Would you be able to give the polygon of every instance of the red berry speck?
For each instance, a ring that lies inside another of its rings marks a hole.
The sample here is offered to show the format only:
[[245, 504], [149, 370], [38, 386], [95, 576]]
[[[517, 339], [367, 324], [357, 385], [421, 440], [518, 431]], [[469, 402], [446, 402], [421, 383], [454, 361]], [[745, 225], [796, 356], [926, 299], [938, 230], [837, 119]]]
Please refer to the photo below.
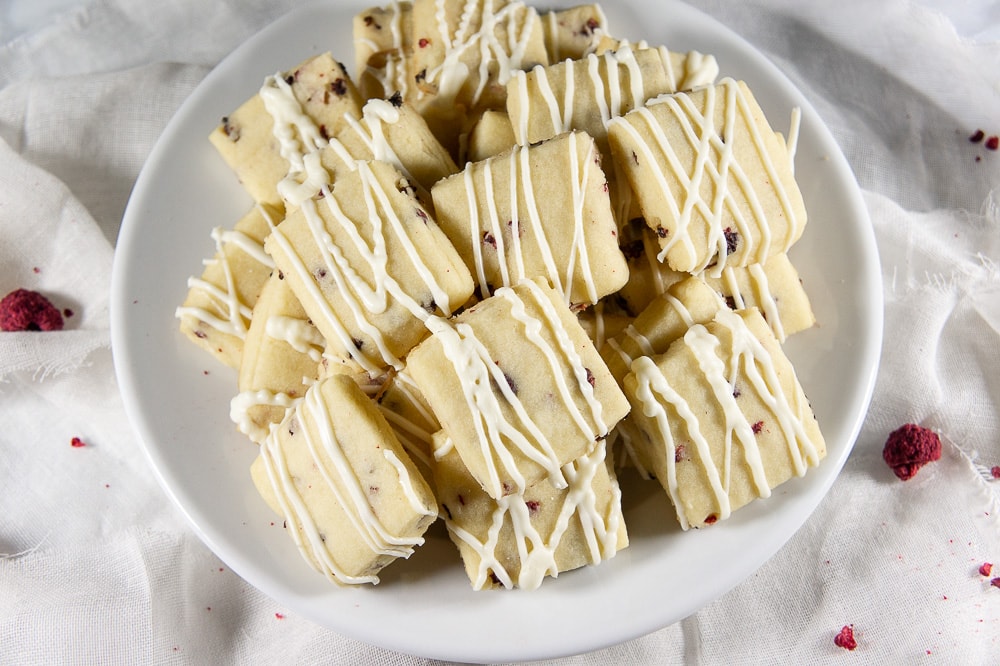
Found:
[[852, 651], [858, 646], [853, 631], [853, 625], [845, 625], [834, 638], [834, 642], [836, 646]]
[[979, 567], [979, 572], [982, 576], [987, 577], [991, 575], [992, 571], [992, 563], [986, 562]]
[[4, 297], [0, 302], [0, 330], [7, 331], [42, 331], [61, 330], [63, 326], [63, 316], [48, 299], [40, 293], [24, 289], [17, 289]]
[[969, 137], [969, 141], [973, 143], [978, 143], [983, 141], [985, 137], [985, 133], [982, 129], [978, 129]]
[[990, 150], [996, 151], [1000, 146], [1000, 137], [995, 135], [987, 138], [985, 143], [985, 147]]
[[996, 577], [996, 578], [991, 579], [990, 584], [994, 587], [1000, 588], [1000, 577]]
[[929, 462], [939, 460], [941, 456], [941, 446], [940, 439], [937, 434], [930, 430], [914, 424], [906, 424], [889, 434], [883, 450], [883, 459], [900, 480], [906, 481], [913, 477], [922, 466]]
[[285, 619], [285, 615], [281, 613], [277, 612], [275, 614], [275, 618], [279, 620], [281, 620]]
[[991, 475], [994, 479], [1000, 479], [1000, 465], [997, 465], [992, 467], [990, 471]]
[[85, 447], [86, 443], [82, 439], [78, 437], [73, 437], [70, 443], [72, 447], [77, 448]]

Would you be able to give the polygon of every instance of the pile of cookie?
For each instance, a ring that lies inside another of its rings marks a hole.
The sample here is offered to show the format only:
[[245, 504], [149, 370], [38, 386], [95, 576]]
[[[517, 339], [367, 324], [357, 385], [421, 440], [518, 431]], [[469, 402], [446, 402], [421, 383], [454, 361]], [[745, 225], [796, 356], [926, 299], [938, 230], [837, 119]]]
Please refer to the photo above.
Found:
[[826, 452], [815, 418], [781, 346], [786, 337], [814, 325], [812, 307], [786, 252], [802, 235], [807, 215], [793, 173], [794, 143], [772, 129], [746, 84], [721, 76], [713, 56], [615, 39], [597, 4], [547, 12], [504, 0], [412, 0], [360, 12], [354, 20], [355, 72], [324, 53], [265, 79], [257, 94], [223, 118], [209, 139], [255, 202], [243, 219], [214, 231], [215, 252], [177, 310], [181, 332], [239, 374], [230, 418], [260, 449], [250, 474], [263, 499], [281, 517], [306, 560], [337, 584], [375, 583], [382, 567], [415, 551], [433, 521], [443, 520], [474, 588], [536, 588], [545, 577], [610, 558], [628, 544], [618, 472], [633, 466], [635, 483], [661, 483], [683, 528], [708, 526], [819, 462]]

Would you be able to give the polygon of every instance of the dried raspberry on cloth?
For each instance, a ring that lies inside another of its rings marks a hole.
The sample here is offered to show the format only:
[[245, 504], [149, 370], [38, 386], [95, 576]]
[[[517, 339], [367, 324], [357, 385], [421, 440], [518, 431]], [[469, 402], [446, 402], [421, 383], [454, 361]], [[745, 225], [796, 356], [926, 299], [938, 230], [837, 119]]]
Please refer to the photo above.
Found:
[[853, 631], [853, 625], [845, 625], [841, 630], [834, 638], [834, 642], [836, 646], [853, 651], [858, 646]]
[[899, 479], [906, 481], [913, 477], [922, 466], [929, 462], [940, 460], [941, 454], [941, 444], [939, 436], [933, 431], [914, 424], [906, 424], [891, 433], [886, 441], [883, 451], [883, 458]]
[[46, 297], [39, 293], [24, 289], [17, 289], [0, 300], [0, 330], [7, 331], [42, 331], [61, 330], [63, 326], [63, 318], [61, 313]]

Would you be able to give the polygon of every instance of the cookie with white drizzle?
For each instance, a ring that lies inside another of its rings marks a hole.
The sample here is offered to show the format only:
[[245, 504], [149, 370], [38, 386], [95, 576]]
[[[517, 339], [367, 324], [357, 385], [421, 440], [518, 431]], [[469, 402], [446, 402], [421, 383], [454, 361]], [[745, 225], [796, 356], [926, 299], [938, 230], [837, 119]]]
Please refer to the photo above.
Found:
[[345, 124], [345, 116], [357, 118], [360, 114], [361, 98], [349, 74], [328, 52], [308, 59], [289, 71], [266, 77], [257, 93], [225, 117], [209, 136], [211, 143], [234, 172], [245, 189], [255, 201], [283, 205], [284, 201], [277, 185], [290, 175], [299, 182], [307, 177], [307, 167], [303, 161], [305, 156], [322, 148]]
[[601, 441], [586, 454], [565, 465], [563, 473], [567, 480], [567, 487], [557, 488], [544, 479], [522, 492], [495, 499], [486, 494], [468, 471], [446, 433], [442, 430], [434, 436], [434, 473], [440, 510], [450, 537], [457, 547], [472, 587], [476, 590], [502, 588], [538, 589], [545, 578], [588, 565], [595, 565], [613, 557], [628, 545], [627, 529], [622, 513], [620, 488], [607, 459], [605, 442]]
[[826, 455], [825, 441], [792, 366], [759, 311], [752, 309], [735, 312], [723, 307], [711, 323], [694, 325], [661, 356], [641, 356], [634, 361], [623, 385], [633, 406], [632, 419], [644, 434], [635, 445], [646, 446], [645, 457], [673, 505], [682, 528], [703, 527], [728, 518], [732, 512], [758, 498], [770, 497], [771, 490], [793, 477], [802, 476]]
[[503, 108], [506, 94], [505, 86], [514, 71], [548, 63], [542, 24], [536, 10], [522, 3], [505, 0], [415, 0], [413, 6], [413, 26], [411, 68], [413, 79], [408, 99], [424, 116], [441, 142], [457, 157], [461, 151], [462, 136], [482, 110]]
[[388, 98], [397, 92], [407, 98], [411, 77], [408, 61], [412, 53], [412, 2], [393, 0], [384, 6], [368, 8], [354, 16], [352, 30], [355, 60], [356, 83], [363, 99]]
[[739, 266], [764, 262], [769, 256], [787, 251], [800, 237], [806, 223], [806, 209], [793, 173], [789, 150], [776, 136], [746, 83], [728, 79], [688, 92], [661, 96], [644, 106], [609, 122], [608, 135], [616, 165], [626, 176], [638, 200], [647, 225], [655, 232], [660, 248], [657, 257], [675, 270], [696, 273], [708, 269], [711, 275], [720, 275], [726, 265]]
[[320, 197], [306, 200], [273, 231], [264, 245], [314, 323], [332, 347], [356, 361], [364, 371], [376, 376], [389, 367], [402, 368], [403, 358], [428, 332], [422, 321], [433, 315], [448, 316], [464, 304], [473, 292], [472, 277], [450, 242], [415, 196], [405, 177], [387, 162], [357, 162], [357, 169], [339, 177], [332, 188], [324, 186]]
[[308, 388], [318, 377], [318, 369], [326, 344], [321, 334], [311, 322], [280, 271], [274, 270], [264, 287], [254, 308], [239, 368], [238, 383], [239, 393], [231, 400], [230, 417], [240, 431], [259, 444], [266, 438], [271, 424], [280, 422], [289, 408], [302, 398]]
[[263, 244], [273, 221], [282, 219], [283, 210], [266, 205], [259, 205], [251, 208], [231, 229], [214, 228], [211, 235], [216, 247], [212, 257], [206, 260], [200, 277], [189, 277], [188, 291], [184, 301], [175, 311], [181, 332], [193, 342], [225, 365], [235, 368], [239, 367], [253, 308], [274, 266], [273, 261], [264, 251]]
[[252, 479], [263, 500], [285, 521], [286, 529], [306, 561], [332, 581], [340, 585], [378, 583], [378, 572], [396, 559], [408, 557], [423, 541], [423, 534], [438, 515], [435, 497], [374, 404], [348, 376], [334, 376], [314, 384], [283, 422], [272, 428], [251, 468]]
[[[643, 105], [647, 101], [659, 95], [685, 89], [691, 82], [706, 83], [713, 81], [718, 71], [714, 58], [697, 54], [675, 54], [664, 48], [639, 48], [623, 43], [618, 50], [590, 54], [580, 60], [569, 60], [514, 73], [507, 85], [506, 109], [510, 117], [517, 144], [525, 145], [547, 139], [571, 130], [585, 131], [593, 137], [604, 155], [609, 155], [606, 126], [609, 121]], [[700, 67], [696, 77], [684, 77], [688, 60], [697, 60]]]
[[408, 370], [468, 468], [490, 497], [498, 498], [519, 492], [546, 477], [557, 488], [567, 487], [561, 467], [589, 451], [629, 410], [628, 402], [594, 346], [558, 293], [542, 281], [526, 280], [513, 287], [505, 287], [450, 320], [429, 320], [434, 334], [415, 348], [406, 359]]
[[480, 162], [468, 164], [462, 172], [438, 182], [431, 191], [439, 223], [474, 274], [480, 295], [486, 296], [496, 288], [513, 285], [525, 278], [543, 277], [560, 291], [566, 304], [591, 304], [620, 288], [628, 279], [626, 262], [617, 244], [617, 227], [611, 211], [607, 183], [593, 139], [584, 133], [571, 132], [533, 146], [515, 146], [508, 152]]
[[601, 6], [595, 3], [544, 12], [540, 15], [544, 31], [544, 38], [549, 63], [555, 63], [570, 59], [580, 59], [596, 50], [602, 38], [607, 34], [608, 28], [607, 19]]
[[[407, 178], [423, 205], [431, 206], [430, 190], [434, 183], [459, 171], [451, 156], [435, 137], [420, 114], [397, 95], [388, 100], [374, 99], [367, 101], [362, 109], [360, 118], [346, 117], [344, 126], [320, 152], [320, 163], [329, 173], [328, 182], [334, 183], [339, 176], [357, 168], [357, 162], [375, 160], [391, 164]], [[295, 203], [318, 193], [323, 182], [319, 182], [313, 189], [303, 188]]]

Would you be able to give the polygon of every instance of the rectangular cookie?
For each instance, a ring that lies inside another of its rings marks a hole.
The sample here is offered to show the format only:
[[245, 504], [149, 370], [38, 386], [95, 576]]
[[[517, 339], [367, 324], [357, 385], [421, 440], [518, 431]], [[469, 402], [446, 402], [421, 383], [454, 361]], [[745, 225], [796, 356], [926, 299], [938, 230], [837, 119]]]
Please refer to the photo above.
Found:
[[258, 444], [266, 438], [271, 425], [283, 421], [286, 411], [302, 398], [310, 384], [318, 378], [318, 369], [326, 344], [321, 334], [311, 322], [280, 271], [274, 270], [266, 283], [254, 308], [239, 367], [238, 384], [239, 393], [231, 402], [230, 417], [241, 432]]
[[252, 481], [267, 505], [286, 521], [287, 530], [306, 561], [332, 581], [340, 585], [378, 583], [378, 572], [394, 560], [408, 557], [423, 541], [424, 532], [437, 516], [436, 500], [375, 405], [348, 376], [337, 375], [312, 385], [304, 398], [264, 442], [251, 468]]
[[[604, 155], [609, 155], [606, 126], [611, 119], [623, 115], [659, 95], [677, 91], [679, 83], [673, 74], [675, 60], [683, 61], [690, 56], [670, 53], [666, 48], [636, 48], [624, 43], [618, 50], [588, 55], [581, 59], [565, 61], [514, 73], [507, 85], [506, 107], [517, 143], [523, 145], [541, 141], [571, 130], [585, 131], [593, 137]], [[708, 72], [714, 77], [716, 68]], [[704, 61], [714, 64], [714, 59]]]
[[436, 312], [446, 317], [466, 302], [474, 289], [471, 276], [457, 252], [413, 193], [404, 176], [386, 162], [358, 162], [358, 169], [338, 178], [332, 189], [324, 188], [322, 198], [307, 200], [272, 232], [265, 245], [311, 319], [327, 341], [331, 354], [354, 359], [365, 371], [376, 377], [389, 367], [402, 367], [402, 359], [428, 332], [422, 321]]
[[360, 114], [361, 98], [349, 74], [328, 52], [308, 59], [289, 71], [266, 77], [258, 93], [224, 118], [209, 136], [211, 143], [234, 172], [245, 189], [255, 201], [284, 206], [284, 200], [277, 186], [288, 176], [299, 183], [307, 177], [304, 157], [322, 147], [345, 123], [345, 116], [356, 117]]
[[253, 206], [229, 231], [218, 226], [211, 233], [216, 246], [213, 258], [206, 260], [201, 277], [189, 277], [187, 294], [183, 303], [175, 312], [182, 333], [225, 365], [235, 368], [239, 367], [252, 310], [274, 266], [273, 261], [264, 251], [263, 244], [272, 227], [282, 219], [282, 209], [266, 205]]
[[626, 263], [617, 243], [617, 227], [611, 211], [606, 179], [600, 165], [600, 157], [592, 138], [582, 132], [572, 132], [531, 147], [515, 146], [511, 151], [480, 162], [468, 164], [462, 172], [436, 183], [431, 192], [438, 221], [474, 275], [482, 295], [488, 295], [495, 288], [512, 285], [525, 278], [543, 277], [562, 293], [567, 304], [593, 304], [601, 297], [617, 291], [628, 279]]
[[703, 527], [728, 518], [732, 512], [756, 499], [769, 497], [773, 488], [819, 464], [827, 451], [821, 431], [791, 364], [758, 310], [731, 311], [722, 308], [710, 324], [693, 326], [662, 355], [635, 359], [623, 386], [633, 405], [633, 420], [644, 434], [637, 445], [646, 447], [645, 456], [672, 503], [682, 528]]
[[570, 482], [566, 488], [556, 488], [544, 479], [522, 492], [495, 499], [486, 494], [467, 470], [447, 435], [442, 431], [435, 435], [434, 472], [440, 509], [451, 539], [457, 546], [473, 589], [508, 588], [537, 589], [547, 576], [557, 577], [560, 573], [609, 559], [629, 544], [621, 506], [621, 492], [606, 455], [605, 441], [599, 442], [591, 452], [567, 464], [564, 474]]
[[646, 222], [655, 233], [660, 247], [658, 257], [675, 270], [696, 273], [710, 268], [713, 275], [719, 275], [725, 266], [743, 266], [766, 261], [769, 256], [787, 251], [802, 234], [807, 216], [787, 148], [778, 140], [746, 83], [727, 78], [712, 86], [661, 97], [609, 123], [608, 134], [615, 162], [627, 177], [640, 204]]
[[407, 359], [407, 369], [453, 442], [466, 466], [488, 494], [495, 499], [519, 492], [546, 477], [557, 489], [567, 485], [561, 467], [591, 450], [628, 411], [628, 403], [591, 341], [554, 288], [528, 279], [513, 287], [505, 287], [448, 321], [433, 320], [433, 335], [415, 348]]

